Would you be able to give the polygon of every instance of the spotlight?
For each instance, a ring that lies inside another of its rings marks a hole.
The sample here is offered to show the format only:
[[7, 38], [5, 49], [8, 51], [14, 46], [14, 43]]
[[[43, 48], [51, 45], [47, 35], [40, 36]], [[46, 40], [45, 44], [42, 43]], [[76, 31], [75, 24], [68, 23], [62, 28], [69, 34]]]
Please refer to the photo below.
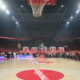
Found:
[[2, 4], [1, 7], [2, 10], [6, 10], [6, 5]]
[[2, 5], [2, 1], [0, 0], [0, 5]]
[[9, 10], [6, 10], [6, 12], [9, 16], [10, 13]]
[[67, 25], [71, 22], [67, 21]]
[[80, 11], [80, 10], [77, 10], [76, 13], [77, 15]]
[[12, 20], [17, 22], [17, 19], [13, 16], [12, 15]]
[[71, 20], [75, 17], [71, 16], [70, 19]]
[[61, 7], [64, 7], [64, 5], [61, 5]]
[[17, 20], [16, 22], [17, 26], [19, 23]]
[[22, 8], [25, 6], [21, 5], [21, 9]]
[[70, 23], [71, 22], [67, 21], [65, 27], [68, 28]]

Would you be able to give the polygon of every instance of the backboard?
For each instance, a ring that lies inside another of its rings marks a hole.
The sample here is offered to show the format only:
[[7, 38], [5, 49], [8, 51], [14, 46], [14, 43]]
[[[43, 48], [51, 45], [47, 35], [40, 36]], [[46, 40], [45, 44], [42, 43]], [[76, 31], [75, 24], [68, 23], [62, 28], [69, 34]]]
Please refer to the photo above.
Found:
[[[47, 1], [45, 5], [55, 5], [56, 4], [56, 0], [48, 0]], [[47, 0], [45, 0], [32, 0], [34, 6], [36, 2], [39, 3], [43, 3], [41, 2], [45, 3], [43, 2]], [[31, 5], [30, 0], [28, 0], [28, 4]]]
[[28, 4], [31, 6], [33, 15], [35, 17], [40, 17], [42, 15], [42, 11], [43, 11], [45, 5], [55, 5], [56, 4], [56, 0], [28, 0]]

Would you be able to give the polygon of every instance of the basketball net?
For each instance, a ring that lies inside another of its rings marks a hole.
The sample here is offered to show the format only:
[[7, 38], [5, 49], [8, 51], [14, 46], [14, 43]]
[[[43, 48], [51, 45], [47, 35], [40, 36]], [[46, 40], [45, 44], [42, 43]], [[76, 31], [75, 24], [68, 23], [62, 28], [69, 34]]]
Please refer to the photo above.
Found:
[[30, 4], [32, 9], [33, 15], [35, 17], [40, 17], [42, 14], [42, 12], [46, 3], [48, 0], [30, 0]]

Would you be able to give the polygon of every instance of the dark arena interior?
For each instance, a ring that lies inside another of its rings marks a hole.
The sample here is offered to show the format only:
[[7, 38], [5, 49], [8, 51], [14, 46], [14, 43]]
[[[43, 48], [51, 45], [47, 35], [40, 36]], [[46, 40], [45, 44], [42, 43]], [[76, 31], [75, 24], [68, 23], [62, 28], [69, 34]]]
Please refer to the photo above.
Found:
[[0, 0], [0, 80], [80, 80], [80, 0]]

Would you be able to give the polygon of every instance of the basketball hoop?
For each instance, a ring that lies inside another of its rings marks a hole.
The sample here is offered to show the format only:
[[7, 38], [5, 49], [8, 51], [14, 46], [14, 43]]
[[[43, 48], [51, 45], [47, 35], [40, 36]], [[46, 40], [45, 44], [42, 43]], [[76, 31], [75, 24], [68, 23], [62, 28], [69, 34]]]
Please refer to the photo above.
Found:
[[42, 12], [46, 3], [48, 0], [28, 0], [30, 1], [31, 9], [32, 7], [33, 16], [36, 17], [40, 17], [42, 14]]

